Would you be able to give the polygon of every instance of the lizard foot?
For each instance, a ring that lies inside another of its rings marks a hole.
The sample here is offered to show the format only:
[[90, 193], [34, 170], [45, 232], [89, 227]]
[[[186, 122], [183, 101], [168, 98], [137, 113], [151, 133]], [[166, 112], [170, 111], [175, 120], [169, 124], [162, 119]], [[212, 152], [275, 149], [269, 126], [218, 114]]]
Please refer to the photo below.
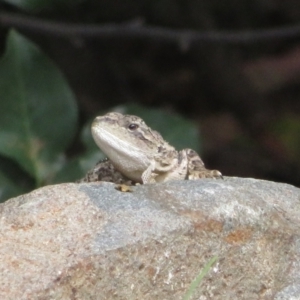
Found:
[[195, 171], [195, 170], [188, 175], [188, 180], [195, 180], [203, 178], [224, 179], [223, 178], [222, 173], [217, 170], [211, 170], [205, 169], [202, 171]]

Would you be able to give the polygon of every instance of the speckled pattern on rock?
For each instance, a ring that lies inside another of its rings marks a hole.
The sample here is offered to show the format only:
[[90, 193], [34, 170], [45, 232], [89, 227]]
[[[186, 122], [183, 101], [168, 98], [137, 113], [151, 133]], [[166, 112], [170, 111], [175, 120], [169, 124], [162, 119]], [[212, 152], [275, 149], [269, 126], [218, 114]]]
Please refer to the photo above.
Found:
[[300, 190], [290, 185], [252, 179], [227, 178], [223, 180], [174, 181], [161, 184], [143, 185], [132, 187], [133, 193], [123, 193], [116, 190], [114, 184], [101, 182], [97, 183], [64, 184], [45, 187], [8, 201], [0, 206], [0, 272], [0, 299], [149, 299], [182, 299], [192, 281], [199, 273], [212, 256], [218, 256], [218, 260], [195, 293], [192, 299], [274, 299], [278, 300], [300, 299]]

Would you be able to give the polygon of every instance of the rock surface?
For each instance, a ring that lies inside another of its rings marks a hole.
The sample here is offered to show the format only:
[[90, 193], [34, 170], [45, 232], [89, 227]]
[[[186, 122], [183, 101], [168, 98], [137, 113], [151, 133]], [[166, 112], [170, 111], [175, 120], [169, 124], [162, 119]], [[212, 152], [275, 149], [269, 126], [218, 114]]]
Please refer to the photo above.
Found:
[[277, 299], [300, 299], [300, 190], [289, 185], [251, 179], [227, 178], [223, 180], [178, 181], [161, 184], [136, 186], [131, 193], [123, 193], [115, 189], [114, 183], [64, 184], [45, 187], [8, 201], [0, 206], [0, 277], [0, 299], [182, 299], [193, 280], [213, 256], [218, 256], [218, 261], [211, 269], [190, 299]]

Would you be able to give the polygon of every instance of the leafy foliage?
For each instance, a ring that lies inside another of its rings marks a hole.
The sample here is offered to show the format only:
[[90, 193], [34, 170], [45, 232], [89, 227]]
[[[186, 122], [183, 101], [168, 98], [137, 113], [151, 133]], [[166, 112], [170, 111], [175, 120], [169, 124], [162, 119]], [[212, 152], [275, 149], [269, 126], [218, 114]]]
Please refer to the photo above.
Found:
[[[91, 120], [84, 126], [80, 135], [80, 140], [85, 148], [85, 152], [71, 159], [66, 157], [65, 152], [72, 141], [77, 131], [77, 107], [74, 96], [61, 72], [42, 52], [38, 47], [14, 30], [11, 30], [8, 36], [5, 53], [0, 61], [0, 163], [0, 201], [46, 184], [73, 181], [83, 176], [85, 172], [96, 164], [99, 159], [104, 158], [95, 144], [91, 136], [90, 128]], [[120, 111], [126, 113], [139, 115], [152, 127], [158, 131], [173, 145], [180, 149], [186, 147], [198, 149], [198, 132], [191, 123], [176, 115], [167, 113], [157, 109], [150, 109], [132, 104], [132, 105], [116, 107], [110, 110]]]
[[73, 137], [76, 130], [77, 111], [73, 94], [66, 83], [61, 73], [47, 57], [35, 46], [15, 31], [12, 30], [8, 36], [6, 52], [0, 63], [0, 125], [1, 129], [0, 136], [0, 153], [17, 161], [36, 181], [38, 185], [48, 180], [50, 174], [55, 171], [61, 154], [69, 144]]
[[13, 29], [8, 36], [6, 50], [0, 62], [0, 137], [0, 154], [13, 160], [35, 180], [37, 186], [50, 182], [51, 178], [60, 166], [63, 157], [62, 153], [71, 142], [76, 131], [77, 117], [77, 109], [74, 97], [63, 76], [54, 64], [34, 45]]

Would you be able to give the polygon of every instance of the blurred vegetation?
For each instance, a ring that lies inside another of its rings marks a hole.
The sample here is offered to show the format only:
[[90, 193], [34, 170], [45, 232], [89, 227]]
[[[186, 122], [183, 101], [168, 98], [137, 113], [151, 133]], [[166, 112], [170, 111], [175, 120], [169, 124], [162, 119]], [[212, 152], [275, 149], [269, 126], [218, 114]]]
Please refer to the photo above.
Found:
[[[14, 30], [11, 30], [7, 37], [7, 44], [5, 52], [0, 62], [0, 125], [1, 129], [0, 136], [0, 150], [1, 158], [0, 173], [1, 201], [40, 186], [52, 183], [74, 181], [84, 176], [87, 170], [97, 163], [102, 156], [92, 139], [90, 131], [90, 121], [83, 127], [80, 136], [80, 141], [85, 148], [84, 152], [69, 159], [65, 154], [67, 148], [73, 140], [77, 130], [78, 116], [75, 98], [66, 81], [57, 67], [32, 43]], [[199, 150], [199, 143], [197, 130], [191, 123], [175, 114], [170, 115], [160, 110], [147, 109], [135, 104], [128, 105], [116, 107], [112, 110], [141, 116], [150, 125], [155, 118], [156, 120], [152, 127], [160, 131], [171, 144], [181, 148], [187, 146]], [[16, 165], [5, 166], [10, 160]], [[178, 140], [178, 136], [184, 137]]]
[[[283, 2], [271, 1], [162, 1], [46, 0], [7, 0], [0, 3], [0, 201], [47, 184], [73, 181], [84, 175], [102, 156], [90, 137], [90, 123], [94, 116], [113, 110], [139, 115], [152, 127], [159, 131], [168, 141], [179, 149], [190, 147], [200, 151], [208, 167], [220, 169], [225, 175], [254, 177], [287, 182], [300, 186], [300, 142], [299, 138], [300, 120], [300, 57], [299, 36], [300, 4], [294, 0]], [[203, 142], [200, 146], [200, 128]]]

